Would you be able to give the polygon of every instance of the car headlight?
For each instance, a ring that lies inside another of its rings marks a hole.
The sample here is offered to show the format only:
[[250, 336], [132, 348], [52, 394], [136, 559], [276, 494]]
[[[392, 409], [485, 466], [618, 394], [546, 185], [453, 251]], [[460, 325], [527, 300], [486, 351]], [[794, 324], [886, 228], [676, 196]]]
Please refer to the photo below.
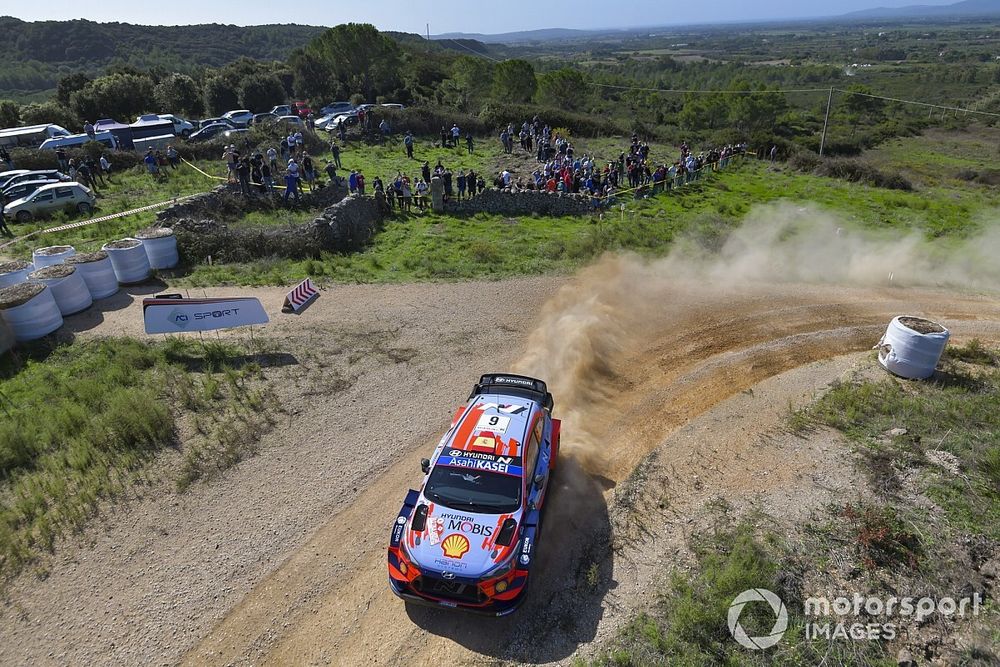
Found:
[[482, 578], [485, 580], [490, 580], [505, 576], [512, 570], [514, 569], [516, 563], [516, 559], [513, 555], [497, 568], [487, 574]]

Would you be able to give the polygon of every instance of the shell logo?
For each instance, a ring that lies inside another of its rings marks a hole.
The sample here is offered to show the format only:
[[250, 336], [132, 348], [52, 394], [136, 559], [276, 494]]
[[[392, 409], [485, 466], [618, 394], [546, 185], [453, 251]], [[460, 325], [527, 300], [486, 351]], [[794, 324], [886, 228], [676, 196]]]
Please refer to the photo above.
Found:
[[469, 551], [470, 547], [469, 540], [462, 534], [455, 533], [445, 538], [441, 544], [443, 552], [446, 557], [460, 559]]

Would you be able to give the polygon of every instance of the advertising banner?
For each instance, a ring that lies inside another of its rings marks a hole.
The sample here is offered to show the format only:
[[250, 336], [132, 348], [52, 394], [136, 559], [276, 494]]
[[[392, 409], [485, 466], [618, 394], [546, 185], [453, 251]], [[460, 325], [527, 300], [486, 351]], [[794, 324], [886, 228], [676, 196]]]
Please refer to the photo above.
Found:
[[164, 334], [216, 330], [269, 323], [269, 319], [259, 299], [250, 297], [224, 298], [184, 298], [179, 295], [158, 295], [157, 297], [143, 299], [143, 314], [146, 334]]

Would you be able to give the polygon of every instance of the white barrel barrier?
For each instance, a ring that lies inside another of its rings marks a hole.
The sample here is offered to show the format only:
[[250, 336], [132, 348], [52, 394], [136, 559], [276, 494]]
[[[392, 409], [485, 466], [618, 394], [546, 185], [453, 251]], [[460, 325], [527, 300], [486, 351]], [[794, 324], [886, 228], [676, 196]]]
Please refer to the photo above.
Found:
[[75, 255], [75, 249], [71, 246], [53, 246], [35, 249], [32, 257], [35, 268], [39, 269], [44, 267], [62, 263], [68, 258]]
[[892, 373], [908, 379], [924, 379], [932, 376], [948, 341], [950, 334], [948, 330], [939, 324], [919, 317], [898, 316], [891, 321], [885, 334], [877, 345], [879, 362]]
[[17, 260], [0, 264], [0, 289], [26, 281], [28, 274], [36, 269], [32, 263], [22, 260]]
[[36, 270], [29, 275], [29, 281], [42, 283], [49, 287], [60, 311], [63, 316], [71, 315], [90, 307], [93, 301], [89, 290], [82, 276], [77, 270], [75, 266], [63, 264], [64, 265], [55, 265]]
[[49, 334], [63, 325], [63, 319], [52, 292], [45, 284], [26, 282], [20, 284], [0, 289], [0, 316], [14, 334], [16, 341], [23, 342], [34, 340]]
[[82, 253], [66, 260], [66, 264], [74, 266], [81, 275], [91, 295], [92, 299], [96, 300], [110, 297], [119, 291], [119, 284], [110, 258], [107, 252], [103, 251], [88, 253]]
[[172, 229], [168, 228], [158, 228], [137, 234], [137, 238], [142, 242], [152, 269], [167, 269], [176, 267], [179, 261], [177, 242]]
[[129, 284], [142, 282], [149, 277], [151, 269], [148, 257], [141, 241], [132, 238], [128, 238], [105, 244], [102, 248], [110, 257], [118, 282], [122, 284]]

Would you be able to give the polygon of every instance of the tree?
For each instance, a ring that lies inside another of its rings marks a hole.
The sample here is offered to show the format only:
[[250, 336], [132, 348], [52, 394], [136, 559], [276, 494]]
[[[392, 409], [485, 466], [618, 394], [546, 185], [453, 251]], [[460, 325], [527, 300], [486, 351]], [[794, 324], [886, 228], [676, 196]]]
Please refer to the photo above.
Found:
[[295, 95], [302, 98], [315, 99], [341, 98], [343, 92], [335, 81], [331, 67], [318, 54], [300, 49], [292, 53], [288, 62], [292, 75], [292, 88]]
[[260, 112], [268, 110], [274, 106], [285, 102], [285, 90], [279, 78], [273, 74], [257, 74], [246, 77], [239, 86], [238, 95], [239, 102], [242, 107], [251, 111]]
[[70, 103], [70, 98], [73, 93], [84, 88], [92, 81], [91, 77], [79, 72], [76, 72], [63, 77], [58, 82], [56, 92], [56, 99], [59, 103], [68, 107]]
[[398, 44], [371, 25], [350, 23], [331, 28], [315, 39], [306, 48], [306, 52], [325, 65], [334, 78], [349, 92], [362, 94], [367, 102], [374, 102], [378, 95], [389, 93], [399, 87], [402, 56]]
[[184, 115], [200, 115], [204, 107], [199, 87], [192, 77], [183, 74], [175, 73], [164, 78], [154, 89], [154, 98], [159, 108], [165, 113], [172, 113]]
[[118, 73], [97, 78], [82, 89], [70, 94], [70, 108], [81, 118], [92, 121], [102, 118], [113, 118], [127, 122], [149, 109], [153, 101], [153, 82], [148, 76], [122, 73]]
[[214, 114], [220, 114], [236, 108], [238, 104], [238, 93], [234, 86], [222, 76], [213, 76], [206, 80], [203, 89], [204, 106], [207, 113]]
[[537, 88], [537, 82], [533, 67], [529, 62], [517, 59], [502, 61], [494, 68], [493, 96], [500, 100], [518, 103], [528, 102], [534, 94]]
[[573, 110], [581, 108], [589, 93], [586, 80], [582, 73], [569, 67], [542, 74], [538, 79], [538, 93], [540, 101], [554, 107]]
[[67, 107], [54, 101], [28, 104], [20, 109], [21, 123], [25, 125], [56, 124], [70, 131], [80, 128], [80, 119]]
[[8, 128], [17, 126], [20, 122], [20, 108], [15, 102], [8, 100], [2, 100], [0, 103], [0, 128]]

